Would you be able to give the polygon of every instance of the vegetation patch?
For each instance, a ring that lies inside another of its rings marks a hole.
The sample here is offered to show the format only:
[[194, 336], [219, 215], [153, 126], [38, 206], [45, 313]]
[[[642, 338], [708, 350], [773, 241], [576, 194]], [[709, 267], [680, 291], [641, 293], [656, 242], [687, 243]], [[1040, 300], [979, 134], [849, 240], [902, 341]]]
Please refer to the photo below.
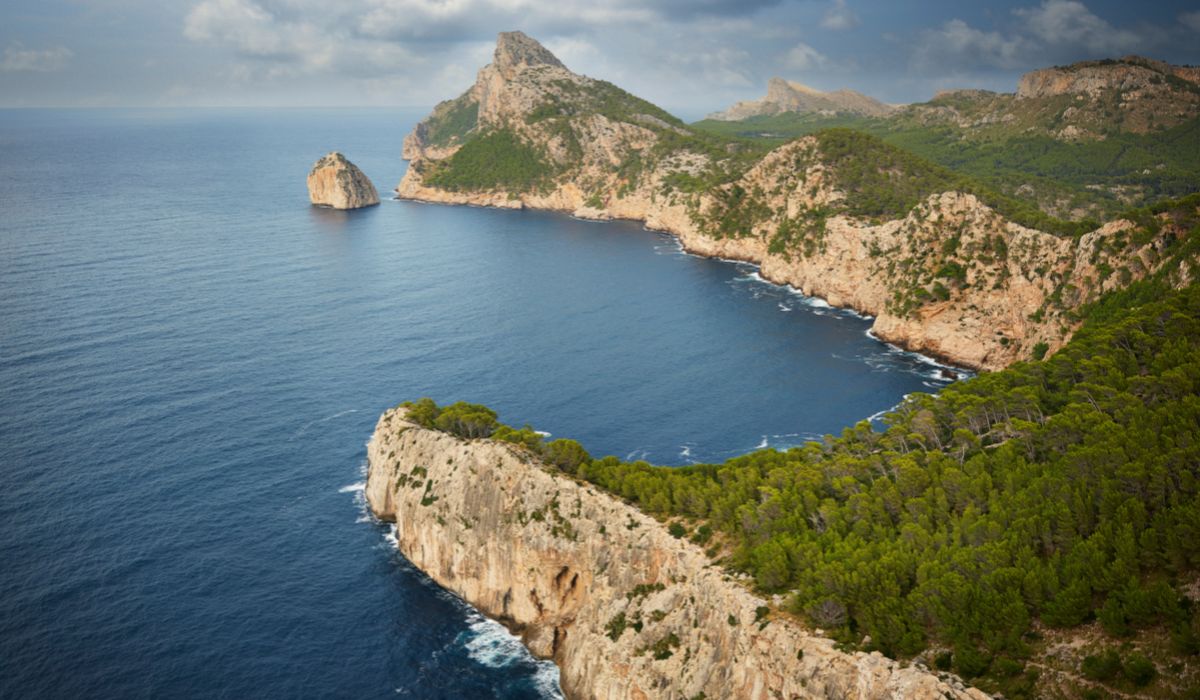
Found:
[[472, 138], [465, 142], [449, 159], [426, 164], [428, 171], [423, 173], [425, 184], [451, 191], [484, 191], [507, 190], [511, 192], [526, 192], [546, 183], [556, 172], [539, 149], [527, 143], [510, 130], [500, 129]]

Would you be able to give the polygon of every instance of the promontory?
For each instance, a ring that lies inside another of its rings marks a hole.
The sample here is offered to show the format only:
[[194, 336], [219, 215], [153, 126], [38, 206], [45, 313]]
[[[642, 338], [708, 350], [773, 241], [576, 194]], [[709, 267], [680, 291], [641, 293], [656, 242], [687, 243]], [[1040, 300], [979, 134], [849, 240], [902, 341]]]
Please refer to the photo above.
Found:
[[[551, 52], [520, 31], [500, 34], [493, 62], [480, 70], [474, 85], [461, 96], [442, 103], [404, 139], [404, 155], [411, 163], [397, 190], [399, 197], [434, 202], [555, 210], [591, 219], [628, 218], [676, 235], [687, 251], [760, 264], [763, 277], [874, 317], [873, 333], [883, 340], [975, 368], [995, 370], [1022, 359], [1038, 359], [1061, 347], [1079, 326], [1079, 310], [1108, 292], [1161, 272], [1177, 287], [1196, 277], [1195, 260], [1174, 255], [1186, 233], [1164, 212], [1116, 217], [1106, 223], [1058, 220], [1021, 200], [997, 192], [863, 132], [831, 127], [785, 143], [729, 138], [689, 126], [667, 112], [611, 84], [571, 72]], [[1193, 84], [1179, 78], [1180, 103], [1188, 105]]]
[[816, 698], [942, 700], [979, 700], [988, 696], [952, 677], [893, 661], [876, 652], [844, 652], [786, 616], [767, 614], [767, 603], [709, 561], [699, 546], [671, 536], [659, 522], [585, 482], [577, 481], [515, 444], [494, 440], [472, 440], [424, 427], [410, 419], [406, 408], [399, 407], [382, 414], [368, 447], [367, 501], [375, 516], [395, 523], [396, 542], [402, 554], [439, 584], [516, 632], [535, 655], [554, 660], [561, 672], [561, 685], [568, 698], [644, 699], [649, 698], [738, 698], [753, 700]]

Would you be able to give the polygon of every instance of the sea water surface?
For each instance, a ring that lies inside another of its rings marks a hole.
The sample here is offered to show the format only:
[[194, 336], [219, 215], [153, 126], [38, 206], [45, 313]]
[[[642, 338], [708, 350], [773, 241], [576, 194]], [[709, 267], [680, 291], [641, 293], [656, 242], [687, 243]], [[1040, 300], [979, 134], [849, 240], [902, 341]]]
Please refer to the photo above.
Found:
[[672, 464], [721, 459], [759, 447], [787, 447], [893, 407], [906, 393], [940, 388], [935, 366], [867, 337], [868, 321], [760, 281], [751, 267], [683, 255], [671, 238], [630, 223], [589, 223], [554, 214], [437, 206], [395, 201], [352, 213], [311, 208], [303, 182], [311, 164], [329, 150], [340, 149], [369, 175], [385, 197], [402, 175], [401, 139], [421, 113], [392, 110], [141, 111], [0, 111], [0, 584], [0, 697], [182, 698], [311, 697], [557, 697], [557, 670], [528, 656], [516, 640], [406, 564], [362, 507], [365, 444], [382, 409], [418, 396], [487, 403], [507, 421], [579, 439], [591, 452]]

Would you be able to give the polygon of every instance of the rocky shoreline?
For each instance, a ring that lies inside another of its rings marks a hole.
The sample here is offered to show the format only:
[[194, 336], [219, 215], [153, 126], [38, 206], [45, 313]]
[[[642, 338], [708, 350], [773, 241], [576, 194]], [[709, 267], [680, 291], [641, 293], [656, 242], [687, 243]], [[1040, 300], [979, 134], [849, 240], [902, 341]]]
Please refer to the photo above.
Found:
[[[828, 220], [824, 249], [810, 258], [797, 258], [771, 253], [764, 237], [715, 238], [702, 233], [684, 204], [667, 202], [645, 193], [652, 185], [598, 209], [585, 206], [581, 192], [568, 184], [547, 195], [529, 194], [451, 192], [423, 185], [420, 174], [411, 166], [395, 191], [397, 198], [432, 203], [552, 211], [591, 221], [626, 220], [642, 223], [647, 229], [676, 236], [684, 252], [698, 256], [742, 262], [758, 266], [763, 280], [792, 287], [804, 294], [873, 318], [872, 332], [879, 340], [952, 366], [986, 371], [1001, 369], [1019, 359], [1028, 359], [1031, 346], [1043, 341], [1051, 352], [1069, 340], [1071, 334], [1029, 318], [1052, 292], [1058, 277], [1089, 278], [1106, 259], [1091, 256], [1099, 242], [1133, 227], [1129, 221], [1113, 221], [1075, 242], [1008, 222], [970, 194], [949, 192], [931, 196], [904, 219], [873, 225], [839, 216]], [[995, 232], [1010, 240], [1006, 247], [1021, 254], [1006, 270], [1009, 290], [981, 289], [967, 303], [952, 301], [928, 304], [910, 318], [888, 312], [891, 289], [886, 260], [870, 253], [871, 248], [936, 245], [936, 229], [955, 227], [963, 238], [970, 236], [987, 239]], [[1043, 265], [1052, 271], [1034, 277], [1028, 269]], [[1096, 289], [1114, 289], [1118, 280], [1111, 278]], [[933, 242], [912, 236], [913, 232], [930, 234]], [[1152, 260], [1145, 260], [1142, 270], [1154, 269]]]
[[[920, 196], [909, 209], [881, 209], [870, 202], [876, 190], [856, 191], [842, 170], [846, 150], [878, 148], [875, 156], [887, 159], [889, 150], [870, 143], [809, 134], [730, 169], [729, 180], [711, 179], [738, 156], [737, 143], [716, 150], [676, 119], [612, 85], [573, 73], [535, 40], [517, 32], [500, 34], [493, 62], [480, 70], [474, 85], [457, 98], [442, 103], [404, 139], [403, 155], [411, 164], [396, 190], [397, 197], [428, 202], [556, 211], [585, 219], [627, 219], [678, 237], [687, 253], [759, 264], [763, 278], [874, 318], [873, 332], [881, 341], [975, 370], [998, 370], [1018, 361], [1043, 358], [1065, 344], [1079, 324], [1079, 307], [1157, 271], [1163, 261], [1159, 255], [1172, 231], [1118, 219], [1073, 238], [1019, 225], [974, 195], [950, 188]], [[541, 180], [502, 179], [520, 171], [522, 161], [540, 163]], [[895, 178], [920, 178], [920, 173], [894, 165]], [[456, 171], [456, 154], [466, 147], [468, 165]]]
[[[570, 210], [528, 207], [517, 201], [509, 200], [503, 203], [482, 203], [470, 201], [453, 202], [402, 195], [398, 186], [394, 191], [395, 199], [420, 203], [492, 209], [511, 210], [527, 209], [562, 214], [578, 220], [599, 223], [615, 221], [625, 221], [642, 224], [644, 231], [669, 235], [679, 244], [681, 252], [691, 256], [731, 263], [753, 265], [763, 281], [773, 285], [797, 291], [806, 296], [826, 302], [831, 308], [852, 312], [859, 318], [874, 321], [875, 315], [870, 311], [850, 305], [837, 305], [818, 295], [810, 295], [792, 284], [787, 278], [773, 279], [764, 272], [762, 262], [748, 257], [739, 258], [707, 253], [700, 249], [689, 248], [685, 238], [675, 231], [665, 228], [655, 228], [648, 224], [645, 219], [609, 216], [602, 212], [598, 216], [595, 210]], [[944, 378], [956, 380], [980, 370], [980, 367], [971, 366], [955, 357], [932, 350], [906, 347], [903, 341], [881, 338], [872, 327], [867, 333], [874, 339], [899, 351], [919, 356], [950, 374]]]
[[939, 675], [871, 653], [838, 651], [832, 641], [775, 612], [731, 575], [713, 564], [696, 545], [671, 536], [659, 522], [613, 497], [546, 466], [514, 444], [485, 440], [466, 440], [407, 421], [405, 409], [397, 407], [382, 414], [368, 447], [367, 504], [378, 518], [396, 523], [396, 542], [401, 553], [438, 583], [517, 634], [534, 655], [552, 660], [560, 667], [562, 689], [569, 698], [835, 698], [870, 700], [889, 698], [982, 700], [988, 696], [951, 676]]

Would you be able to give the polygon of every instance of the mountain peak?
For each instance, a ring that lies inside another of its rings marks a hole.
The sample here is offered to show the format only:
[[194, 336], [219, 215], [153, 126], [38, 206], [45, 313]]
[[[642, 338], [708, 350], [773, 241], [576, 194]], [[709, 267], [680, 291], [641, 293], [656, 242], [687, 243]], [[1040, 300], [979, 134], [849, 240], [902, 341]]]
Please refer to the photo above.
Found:
[[526, 67], [546, 65], [565, 69], [564, 64], [547, 49], [538, 42], [520, 31], [501, 32], [498, 37], [494, 58], [494, 64], [503, 74], [510, 76]]

